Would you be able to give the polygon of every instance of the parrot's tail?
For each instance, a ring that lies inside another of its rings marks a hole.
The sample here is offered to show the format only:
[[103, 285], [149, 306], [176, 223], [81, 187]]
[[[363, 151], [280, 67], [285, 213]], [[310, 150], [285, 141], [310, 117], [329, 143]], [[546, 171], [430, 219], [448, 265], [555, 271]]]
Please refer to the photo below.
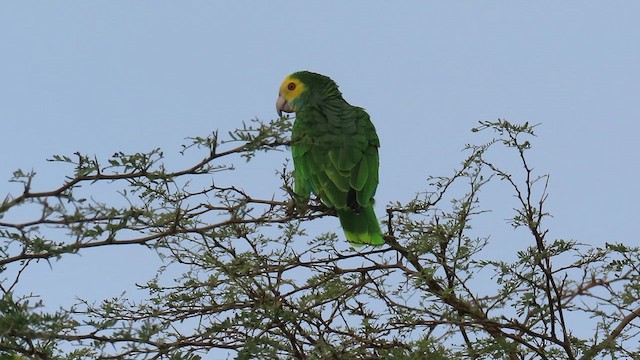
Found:
[[368, 245], [379, 246], [384, 244], [384, 240], [382, 234], [379, 223], [372, 206], [362, 207], [358, 213], [349, 208], [337, 210], [338, 216], [347, 239], [352, 245], [357, 246]]

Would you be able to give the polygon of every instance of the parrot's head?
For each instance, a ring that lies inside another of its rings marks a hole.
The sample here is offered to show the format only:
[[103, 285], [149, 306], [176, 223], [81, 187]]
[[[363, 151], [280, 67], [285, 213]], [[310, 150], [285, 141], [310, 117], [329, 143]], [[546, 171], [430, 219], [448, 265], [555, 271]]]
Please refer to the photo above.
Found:
[[316, 104], [336, 96], [341, 98], [341, 95], [335, 82], [327, 76], [307, 71], [298, 71], [286, 77], [280, 87], [276, 107], [278, 115], [282, 117], [282, 112], [292, 113], [306, 106]]

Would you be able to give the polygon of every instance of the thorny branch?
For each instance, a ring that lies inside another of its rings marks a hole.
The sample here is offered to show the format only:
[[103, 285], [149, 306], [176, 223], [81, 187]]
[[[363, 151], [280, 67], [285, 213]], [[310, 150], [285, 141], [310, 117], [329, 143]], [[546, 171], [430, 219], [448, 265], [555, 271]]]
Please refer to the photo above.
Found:
[[[258, 151], [278, 150], [287, 145], [288, 120], [246, 126], [229, 134], [230, 142], [218, 141], [218, 134], [196, 139], [182, 150], [205, 149], [206, 154], [184, 170], [167, 171], [162, 163], [163, 153], [156, 149], [146, 154], [115, 154], [105, 167], [95, 158], [77, 154], [76, 158], [57, 156], [53, 160], [73, 164], [75, 172], [61, 187], [48, 191], [32, 191], [34, 174], [16, 173], [13, 181], [23, 184], [22, 194], [7, 197], [0, 207], [0, 274], [12, 268], [14, 276], [0, 279], [0, 354], [21, 354], [29, 358], [53, 359], [64, 352], [62, 344], [72, 344], [75, 350], [65, 358], [198, 358], [194, 355], [225, 349], [240, 358], [428, 358], [590, 359], [605, 351], [623, 357], [631, 353], [628, 340], [638, 331], [637, 285], [640, 275], [635, 262], [640, 250], [614, 243], [603, 249], [586, 249], [575, 242], [547, 240], [544, 205], [548, 195], [549, 177], [536, 175], [525, 155], [531, 144], [521, 138], [533, 135], [533, 126], [511, 124], [505, 121], [483, 122], [475, 131], [494, 130], [499, 136], [480, 146], [466, 146], [470, 153], [453, 175], [430, 178], [428, 189], [406, 204], [394, 203], [386, 207], [387, 244], [379, 248], [350, 248], [340, 236], [325, 232], [313, 235], [313, 226], [334, 213], [315, 200], [306, 208], [292, 211], [291, 176], [286, 168], [277, 173], [282, 183], [281, 192], [267, 199], [220, 177], [222, 171], [233, 172], [234, 166], [221, 163], [235, 157], [253, 158]], [[86, 300], [54, 313], [43, 313], [33, 296], [15, 296], [21, 274], [33, 261], [57, 259], [88, 248], [141, 243], [155, 250], [167, 262], [153, 279], [138, 287], [149, 294], [147, 300], [135, 305], [122, 296], [96, 303]], [[490, 236], [473, 232], [470, 220], [491, 214], [481, 206], [482, 188], [495, 179], [505, 180], [518, 202], [511, 225], [527, 229], [529, 237], [513, 264], [485, 259]], [[500, 144], [516, 151], [524, 177], [492, 161], [489, 151]], [[594, 319], [594, 329], [610, 329], [602, 336], [589, 337], [577, 333], [569, 320], [577, 316]], [[102, 185], [119, 193], [125, 205], [118, 206], [82, 195]], [[13, 222], [13, 211], [25, 205], [40, 206], [37, 218]], [[491, 271], [493, 282], [481, 276]], [[199, 182], [203, 174], [213, 179]]]

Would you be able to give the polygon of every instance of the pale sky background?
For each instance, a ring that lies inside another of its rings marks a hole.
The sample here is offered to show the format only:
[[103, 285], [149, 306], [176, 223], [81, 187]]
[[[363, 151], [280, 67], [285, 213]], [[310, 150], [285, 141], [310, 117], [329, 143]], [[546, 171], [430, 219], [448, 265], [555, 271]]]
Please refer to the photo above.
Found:
[[[388, 201], [407, 201], [417, 192], [425, 190], [427, 175], [449, 175], [463, 158], [463, 144], [484, 142], [489, 134], [475, 135], [469, 131], [480, 120], [503, 118], [516, 123], [540, 123], [530, 156], [537, 171], [551, 174], [548, 209], [554, 216], [549, 237], [571, 239], [595, 245], [618, 241], [637, 246], [639, 157], [637, 136], [640, 129], [640, 2], [550, 1], [523, 2], [501, 1], [434, 2], [328, 1], [211, 2], [205, 1], [77, 1], [57, 2], [7, 1], [0, 3], [0, 198], [19, 189], [8, 182], [14, 169], [37, 170], [36, 191], [58, 187], [70, 169], [44, 161], [54, 154], [70, 154], [77, 151], [106, 159], [116, 151], [137, 152], [162, 147], [174, 168], [189, 166], [176, 155], [187, 137], [206, 136], [217, 129], [224, 133], [255, 117], [266, 120], [274, 118], [277, 89], [285, 75], [304, 68], [333, 77], [350, 103], [366, 108], [381, 138], [381, 169], [376, 208], [380, 216]], [[114, 296], [151, 277], [159, 264], [153, 253], [138, 248], [93, 249], [80, 256], [67, 256], [60, 262], [38, 264], [24, 276], [21, 291], [43, 293], [43, 300], [51, 306], [73, 303], [75, 296], [99, 299]], [[237, 181], [260, 189], [265, 196], [278, 192], [276, 179], [256, 186], [255, 179], [271, 177], [289, 155], [281, 153], [254, 160], [249, 175]], [[480, 194], [501, 220], [507, 217], [514, 204], [508, 192]], [[525, 245], [508, 243], [499, 245], [506, 258]], [[491, 241], [510, 242], [509, 229], [503, 220], [506, 237], [494, 236]]]

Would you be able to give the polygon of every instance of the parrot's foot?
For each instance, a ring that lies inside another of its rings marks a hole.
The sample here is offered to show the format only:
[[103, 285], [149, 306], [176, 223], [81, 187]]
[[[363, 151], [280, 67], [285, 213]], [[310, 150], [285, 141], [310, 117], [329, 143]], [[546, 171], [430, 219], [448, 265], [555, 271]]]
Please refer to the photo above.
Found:
[[292, 198], [287, 202], [286, 209], [286, 215], [290, 217], [298, 216], [306, 214], [309, 208], [308, 203], [303, 203], [299, 202]]

